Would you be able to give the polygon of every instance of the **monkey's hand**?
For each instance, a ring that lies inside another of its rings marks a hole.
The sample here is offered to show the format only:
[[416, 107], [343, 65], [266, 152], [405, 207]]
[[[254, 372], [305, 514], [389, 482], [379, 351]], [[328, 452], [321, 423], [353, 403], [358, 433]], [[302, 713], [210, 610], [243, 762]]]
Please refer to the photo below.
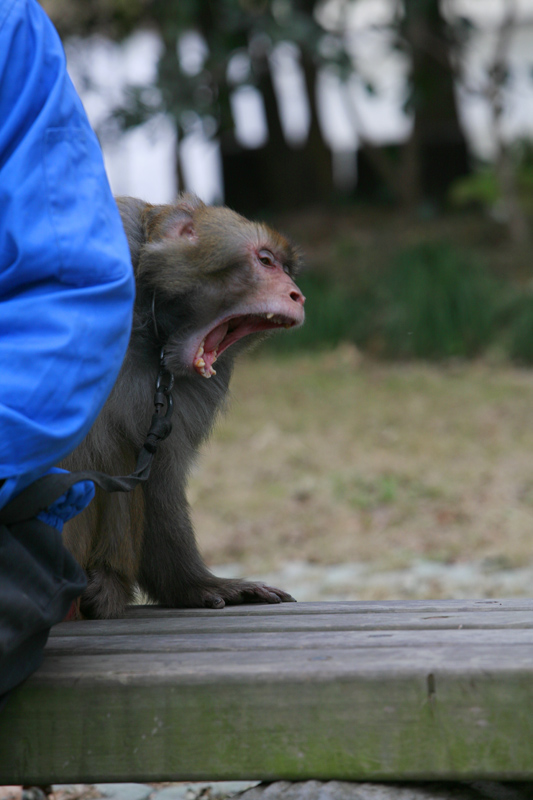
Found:
[[217, 578], [213, 576], [207, 585], [200, 587], [200, 602], [198, 606], [217, 609], [222, 608], [226, 605], [233, 605], [249, 603], [264, 603], [275, 604], [283, 602], [297, 602], [291, 595], [280, 589], [261, 583], [251, 582], [239, 579], [231, 579]]

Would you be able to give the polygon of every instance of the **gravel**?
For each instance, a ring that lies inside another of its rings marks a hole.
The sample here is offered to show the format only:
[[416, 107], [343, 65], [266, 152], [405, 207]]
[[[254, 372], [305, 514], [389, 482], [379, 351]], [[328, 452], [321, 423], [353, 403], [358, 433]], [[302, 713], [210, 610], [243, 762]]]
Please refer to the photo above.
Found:
[[[420, 559], [413, 561], [409, 568], [381, 570], [366, 563], [352, 562], [330, 566], [318, 565], [300, 561], [290, 561], [275, 571], [247, 576], [284, 589], [300, 601], [440, 599], [488, 598], [531, 595], [533, 585], [533, 566], [518, 568], [501, 568], [497, 561], [485, 560], [449, 564]], [[212, 567], [214, 573], [224, 578], [239, 575], [242, 571], [237, 563]]]
[[[458, 782], [381, 783], [336, 781], [325, 782], [312, 780], [298, 782], [280, 781], [269, 783], [238, 781], [162, 784], [138, 784], [54, 785], [49, 800], [94, 800], [99, 797], [109, 800], [199, 800], [225, 800], [232, 797], [241, 800], [530, 800], [533, 795], [533, 783], [525, 782], [518, 783], [486, 781]], [[32, 800], [36, 787], [0, 787], [0, 800]]]

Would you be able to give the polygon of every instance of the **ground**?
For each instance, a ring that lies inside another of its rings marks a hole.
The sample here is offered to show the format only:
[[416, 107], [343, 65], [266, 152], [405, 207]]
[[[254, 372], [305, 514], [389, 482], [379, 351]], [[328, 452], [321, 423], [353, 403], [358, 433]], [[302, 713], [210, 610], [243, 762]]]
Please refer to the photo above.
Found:
[[239, 363], [232, 385], [232, 401], [205, 449], [190, 483], [190, 496], [199, 543], [209, 564], [238, 563], [242, 574], [257, 574], [279, 569], [285, 562], [297, 560], [316, 564], [367, 563], [379, 570], [400, 570], [420, 558], [441, 563], [480, 561], [496, 569], [519, 567], [533, 563], [533, 373], [501, 364], [455, 363], [439, 367], [422, 364], [389, 365], [364, 359], [348, 344], [335, 351], [282, 359], [253, 354]]

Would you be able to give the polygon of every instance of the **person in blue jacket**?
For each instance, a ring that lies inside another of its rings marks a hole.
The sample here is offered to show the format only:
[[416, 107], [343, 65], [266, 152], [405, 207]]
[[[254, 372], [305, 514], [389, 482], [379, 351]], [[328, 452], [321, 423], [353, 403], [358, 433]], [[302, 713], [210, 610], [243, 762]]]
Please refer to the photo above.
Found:
[[28, 521], [20, 512], [20, 507], [31, 508], [35, 482], [80, 443], [99, 412], [117, 376], [129, 339], [134, 288], [130, 255], [121, 220], [106, 177], [100, 149], [77, 94], [67, 74], [63, 49], [56, 31], [36, 0], [0, 0], [0, 698], [38, 667], [50, 627], [65, 617], [73, 600], [85, 587], [85, 575], [61, 544], [61, 523], [83, 509], [94, 493], [93, 483], [85, 481], [74, 485], [51, 506]]

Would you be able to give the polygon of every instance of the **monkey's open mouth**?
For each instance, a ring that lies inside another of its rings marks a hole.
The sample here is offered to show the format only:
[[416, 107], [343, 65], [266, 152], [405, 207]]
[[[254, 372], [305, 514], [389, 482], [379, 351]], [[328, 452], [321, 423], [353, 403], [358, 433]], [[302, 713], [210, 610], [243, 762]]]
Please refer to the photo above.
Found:
[[290, 328], [298, 325], [299, 321], [284, 315], [269, 312], [264, 314], [252, 314], [236, 316], [223, 321], [217, 325], [204, 337], [195, 354], [193, 361], [194, 369], [205, 378], [209, 378], [217, 372], [212, 368], [218, 356], [231, 345], [240, 339], [249, 334], [280, 328]]

